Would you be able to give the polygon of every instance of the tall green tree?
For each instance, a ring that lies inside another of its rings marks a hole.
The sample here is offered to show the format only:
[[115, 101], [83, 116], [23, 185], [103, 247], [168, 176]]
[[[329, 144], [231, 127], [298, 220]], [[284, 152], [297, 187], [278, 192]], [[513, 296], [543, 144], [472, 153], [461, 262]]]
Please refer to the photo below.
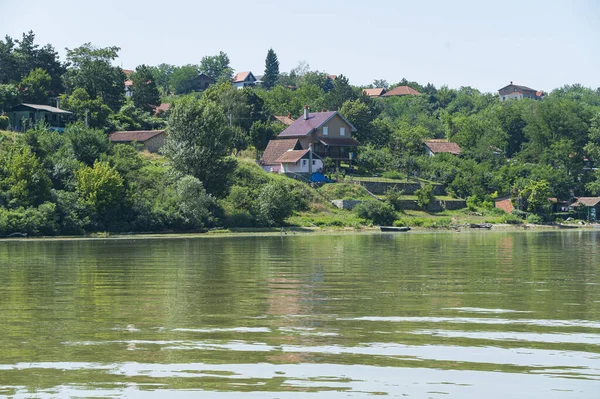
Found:
[[170, 161], [175, 171], [182, 175], [191, 175], [202, 181], [207, 192], [218, 197], [226, 195], [231, 175], [236, 165], [236, 161], [230, 157], [232, 149], [232, 131], [228, 127], [228, 123], [222, 108], [215, 102], [204, 99], [200, 100], [192, 97], [184, 97], [174, 103], [169, 120], [169, 132], [164, 149], [164, 153]]
[[274, 87], [278, 80], [279, 76], [279, 63], [278, 58], [276, 54], [272, 48], [268, 50], [265, 62], [265, 68], [264, 75], [262, 79], [262, 87], [268, 90]]
[[171, 87], [176, 94], [187, 94], [199, 90], [197, 83], [197, 78], [200, 72], [199, 66], [191, 64], [180, 66], [181, 67], [175, 67], [169, 79]]
[[84, 88], [91, 98], [98, 98], [111, 109], [114, 111], [118, 111], [125, 101], [125, 88], [124, 84], [126, 77], [123, 71], [120, 67], [113, 66], [112, 62], [117, 59], [120, 48], [115, 46], [103, 48], [96, 47], [90, 43], [87, 43], [77, 48], [71, 50], [67, 48], [67, 60], [70, 62], [69, 67], [64, 77], [65, 84], [69, 93], [71, 93], [78, 88]]
[[151, 69], [147, 66], [143, 64], [137, 67], [132, 77], [133, 86], [132, 87], [133, 93], [132, 98], [135, 106], [145, 112], [152, 113], [156, 106], [160, 105], [160, 95], [155, 82]]
[[176, 68], [174, 65], [163, 63], [156, 66], [150, 67], [153, 76], [153, 80], [155, 81], [158, 88], [162, 95], [168, 95], [172, 93], [172, 88], [171, 77]]
[[230, 60], [227, 54], [220, 50], [219, 54], [212, 56], [204, 56], [201, 61], [200, 66], [200, 70], [213, 79], [218, 83], [220, 83], [233, 79], [233, 70], [230, 66]]
[[40, 68], [38, 68], [31, 71], [28, 75], [24, 77], [19, 85], [20, 96], [23, 102], [37, 104], [49, 104], [49, 91], [52, 79], [46, 71]]

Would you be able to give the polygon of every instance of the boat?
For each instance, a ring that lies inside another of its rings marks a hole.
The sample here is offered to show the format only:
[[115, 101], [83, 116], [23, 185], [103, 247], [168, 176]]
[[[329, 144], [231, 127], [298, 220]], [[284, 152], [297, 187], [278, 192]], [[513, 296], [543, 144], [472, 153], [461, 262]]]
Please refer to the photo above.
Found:
[[470, 224], [470, 228], [479, 228], [490, 229], [492, 228], [492, 224], [486, 223], [482, 224]]
[[381, 231], [384, 232], [406, 232], [411, 230], [411, 228], [407, 226], [405, 227], [385, 226], [379, 226]]

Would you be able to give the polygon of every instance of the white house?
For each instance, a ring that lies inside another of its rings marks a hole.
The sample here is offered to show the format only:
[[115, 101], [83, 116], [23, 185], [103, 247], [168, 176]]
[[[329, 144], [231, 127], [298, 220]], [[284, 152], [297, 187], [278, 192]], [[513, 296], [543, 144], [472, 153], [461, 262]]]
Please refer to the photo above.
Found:
[[311, 175], [323, 168], [323, 162], [321, 158], [312, 152], [311, 148], [304, 150], [289, 150], [282, 154], [275, 162], [277, 164], [281, 166], [276, 170], [280, 173], [294, 173]]
[[243, 89], [245, 87], [251, 87], [255, 85], [257, 81], [256, 77], [251, 73], [253, 72], [238, 72], [234, 77], [232, 81], [233, 86], [239, 89]]

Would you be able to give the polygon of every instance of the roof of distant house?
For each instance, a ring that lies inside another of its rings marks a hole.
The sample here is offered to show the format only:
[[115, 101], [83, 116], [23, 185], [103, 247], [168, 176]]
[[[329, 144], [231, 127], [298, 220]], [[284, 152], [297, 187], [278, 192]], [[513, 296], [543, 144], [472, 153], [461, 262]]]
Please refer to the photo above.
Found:
[[126, 76], [128, 76], [134, 73], [134, 70], [127, 69], [123, 69], [123, 73], [124, 72]]
[[335, 115], [339, 115], [350, 126], [352, 131], [355, 132], [356, 128], [340, 114], [336, 111], [327, 111], [325, 112], [309, 113], [308, 119], [304, 119], [304, 115], [294, 121], [290, 126], [280, 133], [278, 137], [296, 137], [307, 136], [327, 122], [332, 119]]
[[460, 147], [457, 143], [452, 142], [442, 139], [433, 139], [425, 142], [425, 144], [431, 151], [431, 152], [435, 154], [440, 153], [451, 153], [457, 155], [461, 153], [462, 151]]
[[377, 97], [381, 96], [386, 93], [386, 92], [385, 88], [372, 88], [370, 89], [363, 89], [363, 94], [370, 97]]
[[294, 121], [294, 120], [289, 114], [285, 116], [283, 116], [273, 115], [273, 119], [274, 118], [286, 126], [290, 126]]
[[263, 154], [262, 161], [263, 165], [274, 165], [278, 163], [277, 161], [285, 152], [289, 150], [293, 150], [300, 147], [297, 139], [285, 139], [283, 140], [270, 140]]
[[299, 162], [297, 161], [301, 159], [310, 151], [307, 149], [305, 150], [289, 150], [283, 153], [275, 162], [278, 163], [294, 163]]
[[394, 88], [386, 92], [386, 93], [382, 95], [386, 97], [394, 96], [415, 95], [421, 95], [421, 93], [414, 89], [408, 86], [398, 86]]
[[571, 206], [575, 207], [582, 206], [594, 207], [600, 203], [600, 197], [581, 197]]
[[499, 89], [499, 91], [511, 86], [513, 86], [521, 89], [524, 90], [536, 91], [536, 90], [529, 87], [520, 85], [516, 85], [511, 82], [511, 84], [505, 86]]
[[148, 130], [146, 131], [120, 131], [114, 132], [109, 134], [109, 139], [114, 142], [134, 142], [132, 141], [140, 142], [144, 142], [152, 138], [165, 132], [165, 130]]
[[160, 105], [154, 108], [154, 114], [157, 114], [163, 112], [167, 112], [171, 108], [171, 104], [169, 103], [161, 103]]
[[233, 83], [237, 83], [247, 81], [245, 80], [249, 78], [250, 75], [256, 82], [256, 79], [252, 73], [253, 72], [238, 72], [234, 77], [232, 81]]
[[326, 77], [327, 78], [332, 80], [336, 80], [338, 76], [336, 75], [331, 74], [327, 74]]
[[8, 112], [9, 112], [16, 108], [20, 106], [24, 106], [33, 109], [40, 111], [44, 111], [59, 114], [72, 114], [72, 112], [46, 105], [34, 104], [24, 103], [22, 103], [8, 110]]
[[126, 87], [131, 86], [133, 85], [133, 81], [129, 79], [127, 79], [124, 83]]

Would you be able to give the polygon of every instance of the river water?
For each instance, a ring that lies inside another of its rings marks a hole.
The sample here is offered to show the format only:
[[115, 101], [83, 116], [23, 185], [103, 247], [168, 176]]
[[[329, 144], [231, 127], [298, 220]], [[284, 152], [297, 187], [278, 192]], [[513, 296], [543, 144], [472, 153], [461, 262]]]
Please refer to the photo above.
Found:
[[428, 398], [600, 398], [600, 231], [571, 231], [567, 232], [492, 232], [419, 234], [293, 235], [253, 237], [129, 239], [0, 242], [0, 396], [20, 398], [97, 397], [333, 398], [378, 396]]

